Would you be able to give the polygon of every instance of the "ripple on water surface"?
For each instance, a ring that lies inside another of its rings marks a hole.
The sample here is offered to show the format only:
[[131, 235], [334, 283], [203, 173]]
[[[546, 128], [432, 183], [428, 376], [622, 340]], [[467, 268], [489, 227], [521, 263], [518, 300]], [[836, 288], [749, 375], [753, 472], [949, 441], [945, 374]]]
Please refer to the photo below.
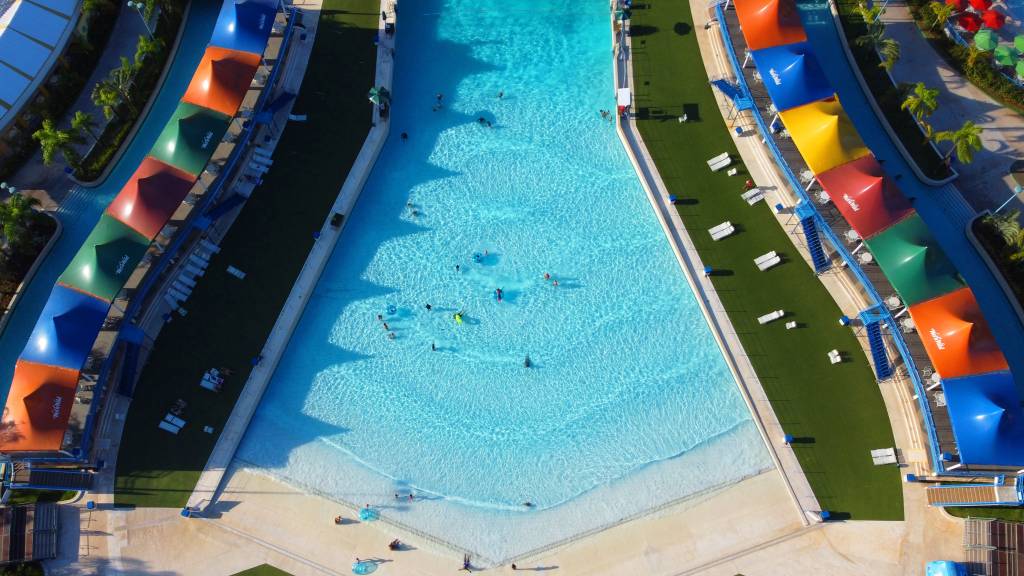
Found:
[[[428, 1], [402, 4], [392, 122], [392, 133], [248, 432], [240, 456], [257, 468], [338, 499], [394, 505], [392, 493], [413, 488], [423, 496], [411, 505], [386, 508], [384, 515], [497, 561], [616, 521], [659, 505], [763, 470], [771, 466], [738, 392], [612, 127], [598, 112], [614, 106], [607, 5], [605, 1]], [[442, 109], [434, 111], [438, 91], [444, 94]]]

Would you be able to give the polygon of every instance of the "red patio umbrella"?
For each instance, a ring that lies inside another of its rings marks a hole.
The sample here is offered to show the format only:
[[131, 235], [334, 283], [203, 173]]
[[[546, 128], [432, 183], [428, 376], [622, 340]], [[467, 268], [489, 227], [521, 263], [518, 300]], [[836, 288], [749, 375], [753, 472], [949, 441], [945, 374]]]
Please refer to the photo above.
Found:
[[980, 12], [984, 11], [989, 9], [993, 3], [992, 0], [970, 0], [970, 5], [974, 8]]
[[967, 4], [966, 0], [945, 0], [945, 3], [954, 7], [955, 11], [960, 12], [965, 11]]
[[976, 14], [971, 12], [961, 14], [957, 19], [958, 25], [962, 28], [969, 32], [975, 32], [980, 29], [982, 22], [980, 17]]
[[996, 30], [1002, 27], [1006, 20], [1007, 16], [999, 11], [993, 10], [986, 10], [982, 15], [982, 21], [986, 27]]

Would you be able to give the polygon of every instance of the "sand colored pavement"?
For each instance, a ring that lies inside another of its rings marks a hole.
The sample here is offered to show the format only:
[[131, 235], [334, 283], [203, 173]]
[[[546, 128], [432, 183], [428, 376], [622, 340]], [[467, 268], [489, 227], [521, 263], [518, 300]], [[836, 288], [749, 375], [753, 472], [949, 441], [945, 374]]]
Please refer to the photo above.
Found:
[[[932, 47], [922, 35], [903, 0], [888, 2], [883, 19], [886, 25], [886, 35], [900, 42], [901, 56], [891, 72], [896, 82], [912, 84], [922, 82], [930, 88], [939, 89], [938, 108], [928, 120], [936, 131], [954, 130], [969, 120], [984, 128], [982, 138], [984, 149], [975, 154], [973, 162], [967, 165], [955, 163], [955, 168], [961, 175], [954, 183], [972, 207], [979, 211], [998, 208], [1012, 194], [1015, 183], [1007, 172], [1012, 161], [1024, 159], [1024, 118], [996, 102], [954, 70]], [[946, 142], [938, 144], [940, 152], [946, 154], [951, 144]], [[1008, 208], [1024, 208], [1020, 199], [1015, 199]]]

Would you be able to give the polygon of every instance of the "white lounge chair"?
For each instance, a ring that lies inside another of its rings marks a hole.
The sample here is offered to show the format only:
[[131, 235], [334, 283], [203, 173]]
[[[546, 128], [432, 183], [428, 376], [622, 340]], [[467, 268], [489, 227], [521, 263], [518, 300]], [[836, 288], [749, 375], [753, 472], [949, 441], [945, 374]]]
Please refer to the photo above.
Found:
[[757, 318], [758, 323], [763, 325], [783, 317], [786, 313], [782, 310], [779, 310], [763, 315]]
[[179, 274], [176, 279], [176, 280], [180, 282], [184, 285], [190, 288], [195, 288], [196, 284], [196, 281], [184, 274]]
[[765, 271], [773, 267], [781, 262], [781, 258], [775, 251], [771, 251], [754, 259], [755, 266], [761, 271]]
[[172, 287], [177, 291], [188, 296], [191, 294], [191, 288], [183, 283], [178, 279], [174, 279], [172, 283]]
[[182, 419], [168, 412], [165, 416], [164, 420], [169, 423], [179, 428], [179, 429], [185, 426], [186, 422]]
[[754, 205], [756, 203], [760, 201], [764, 198], [764, 191], [759, 188], [755, 187], [742, 194], [740, 197], [750, 205]]
[[895, 448], [887, 448], [883, 449], [871, 450], [871, 455], [874, 466], [893, 464], [898, 464], [898, 459], [896, 453]]
[[180, 427], [175, 426], [167, 421], [162, 421], [157, 425], [160, 429], [164, 430], [176, 435], [180, 431]]
[[246, 277], [246, 273], [234, 267], [229, 265], [227, 268], [227, 272], [233, 276], [240, 279], [244, 279]]
[[200, 381], [200, 386], [205, 389], [210, 390], [215, 392], [219, 392], [221, 385], [205, 377]]
[[190, 253], [188, 257], [189, 262], [202, 269], [206, 268], [208, 264], [207, 260], [205, 260], [199, 256], [194, 253]]
[[189, 274], [195, 277], [199, 277], [203, 276], [206, 272], [202, 269], [192, 264], [186, 264], [184, 267], [184, 271]]
[[712, 158], [707, 161], [708, 167], [714, 172], [718, 171], [730, 165], [731, 163], [731, 158], [728, 152], [723, 152], [723, 153]]
[[734, 233], [736, 228], [728, 221], [726, 221], [709, 229], [708, 231], [711, 237], [714, 241], [720, 240]]
[[212, 242], [211, 242], [205, 238], [201, 238], [199, 242], [201, 246], [208, 250], [211, 253], [215, 254], [220, 252], [220, 247]]
[[841, 353], [840, 355], [839, 351], [834, 349], [834, 350], [828, 352], [828, 357], [831, 364], [836, 364], [842, 361]]
[[790, 321], [785, 324], [786, 329], [788, 330], [797, 328], [797, 324], [798, 325], [796, 321]]

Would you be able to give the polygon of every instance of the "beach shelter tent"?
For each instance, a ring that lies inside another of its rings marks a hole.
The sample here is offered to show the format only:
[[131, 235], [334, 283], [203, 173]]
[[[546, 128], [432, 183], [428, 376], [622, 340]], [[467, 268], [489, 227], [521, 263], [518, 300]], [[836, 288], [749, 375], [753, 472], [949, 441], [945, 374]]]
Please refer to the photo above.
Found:
[[734, 5], [749, 50], [756, 50], [800, 42], [805, 42], [807, 38], [794, 0], [735, 0]]
[[208, 46], [199, 64], [182, 100], [200, 106], [211, 109], [231, 117], [235, 115], [248, 91], [260, 63], [260, 55], [213, 46]]
[[93, 295], [109, 302], [114, 299], [130, 276], [150, 245], [150, 239], [136, 231], [123, 222], [104, 213], [97, 224], [62, 275], [58, 279], [59, 283]]
[[908, 200], [900, 191], [892, 179], [889, 179], [873, 156], [867, 155], [818, 175], [818, 182], [831, 198], [834, 204], [857, 233], [863, 238], [868, 238], [887, 228], [911, 214], [913, 210]]
[[967, 5], [966, 0], [945, 0], [945, 4], [953, 6], [956, 12], [961, 12], [965, 10]]
[[265, 50], [275, 18], [278, 2], [274, 0], [224, 0], [210, 42], [212, 46], [253, 53], [261, 56]]
[[980, 12], [987, 10], [992, 6], [993, 2], [992, 0], [969, 0], [971, 7]]
[[871, 153], [863, 142], [837, 98], [822, 100], [780, 112], [780, 117], [798, 149], [810, 169], [816, 175]]
[[126, 184], [108, 207], [106, 213], [127, 225], [150, 240], [156, 237], [166, 223], [170, 219], [192, 187], [196, 177], [151, 157], [146, 157]]
[[1020, 397], [1011, 374], [1007, 372], [997, 372], [989, 374], [946, 380], [942, 383], [946, 398], [949, 414], [961, 461], [966, 464], [1011, 466], [1018, 467], [1024, 464], [1024, 415], [1021, 408]]
[[985, 28], [978, 31], [973, 38], [974, 44], [979, 50], [986, 51], [991, 51], [998, 45], [999, 41], [998, 37], [993, 30]]
[[0, 426], [0, 452], [58, 451], [61, 447], [73, 403], [79, 377], [79, 370], [33, 363], [20, 359], [16, 364], [12, 383]]
[[910, 307], [910, 312], [927, 353], [933, 365], [942, 378], [955, 378], [1007, 369], [1008, 365], [970, 289], [965, 287], [948, 294]]
[[834, 92], [808, 42], [801, 42], [752, 51], [752, 57], [759, 70], [770, 97], [778, 110], [785, 110], [811, 102], [832, 97]]
[[1014, 37], [1013, 44], [1015, 49], [1019, 52], [1024, 52], [1024, 35], [1018, 35]]
[[892, 285], [907, 304], [915, 304], [957, 290], [963, 286], [964, 282], [919, 215], [914, 214], [865, 241]]
[[230, 118], [224, 114], [186, 102], [181, 102], [150, 151], [151, 156], [195, 176], [202, 172], [222, 138], [230, 122]]
[[971, 12], [967, 12], [960, 14], [957, 18], [957, 23], [960, 27], [969, 32], [975, 32], [979, 30], [982, 22], [980, 16]]
[[996, 64], [1003, 66], [1015, 66], [1018, 61], [1018, 55], [1013, 47], [1006, 45], [998, 45], [993, 52], [993, 58]]
[[30, 362], [77, 370], [81, 368], [91, 350], [108, 311], [109, 304], [99, 299], [57, 284], [53, 289], [19, 359]]
[[1007, 17], [1006, 15], [996, 10], [986, 10], [981, 16], [983, 24], [988, 28], [995, 30], [1002, 28], [1006, 21]]

